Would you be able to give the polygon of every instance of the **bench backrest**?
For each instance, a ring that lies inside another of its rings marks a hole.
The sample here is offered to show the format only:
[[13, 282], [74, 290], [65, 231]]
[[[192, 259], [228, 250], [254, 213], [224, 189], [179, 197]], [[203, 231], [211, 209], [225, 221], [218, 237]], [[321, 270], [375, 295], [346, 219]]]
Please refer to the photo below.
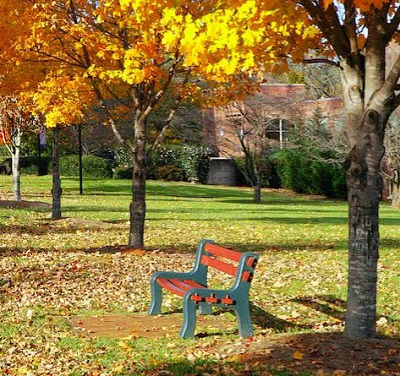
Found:
[[200, 243], [196, 262], [197, 264], [196, 270], [202, 274], [206, 275], [208, 267], [210, 267], [236, 278], [235, 283], [251, 282], [258, 259], [258, 255], [251, 252], [247, 252], [243, 253], [222, 247], [209, 240], [204, 240]]

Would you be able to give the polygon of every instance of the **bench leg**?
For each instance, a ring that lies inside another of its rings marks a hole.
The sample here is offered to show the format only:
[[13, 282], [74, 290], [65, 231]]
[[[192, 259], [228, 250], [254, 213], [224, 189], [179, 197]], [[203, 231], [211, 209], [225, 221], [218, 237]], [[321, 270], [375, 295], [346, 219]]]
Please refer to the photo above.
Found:
[[212, 313], [212, 309], [210, 305], [208, 304], [199, 304], [199, 314], [204, 315], [211, 315]]
[[252, 324], [249, 307], [246, 303], [245, 305], [239, 305], [234, 308], [234, 309], [238, 323], [239, 335], [241, 337], [247, 338], [252, 336], [253, 334]]
[[148, 310], [148, 315], [154, 315], [161, 314], [162, 294], [162, 289], [160, 285], [154, 280], [155, 281], [151, 281], [151, 303]]
[[190, 296], [186, 296], [186, 297], [183, 301], [183, 323], [180, 331], [180, 335], [178, 335], [182, 338], [193, 338], [194, 336], [195, 329], [196, 325], [196, 303], [191, 300], [190, 301]]

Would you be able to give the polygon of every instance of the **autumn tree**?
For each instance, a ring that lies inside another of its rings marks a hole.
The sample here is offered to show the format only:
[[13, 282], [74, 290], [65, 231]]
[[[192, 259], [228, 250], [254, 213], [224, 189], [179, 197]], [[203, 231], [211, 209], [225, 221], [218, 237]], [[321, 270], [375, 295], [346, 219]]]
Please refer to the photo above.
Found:
[[[256, 1], [240, 1], [242, 14], [229, 7], [219, 18], [219, 28], [230, 31], [229, 52], [223, 46], [217, 51], [225, 53], [226, 67], [222, 67], [224, 72], [241, 71], [245, 69], [254, 75], [262, 69], [271, 68], [271, 61], [266, 62], [263, 53], [273, 51], [277, 61], [281, 61], [280, 67], [285, 67], [285, 57], [294, 61], [323, 62], [340, 67], [344, 105], [344, 133], [349, 153], [345, 163], [349, 210], [349, 264], [348, 295], [345, 334], [350, 337], [368, 338], [376, 336], [377, 263], [379, 256], [379, 204], [381, 189], [379, 169], [384, 152], [383, 141], [388, 118], [399, 104], [398, 83], [400, 72], [400, 58], [398, 54], [391, 64], [387, 64], [386, 52], [390, 43], [399, 37], [400, 3], [383, 0], [314, 0]], [[237, 27], [240, 17], [246, 17], [247, 25], [244, 32], [249, 32], [253, 37], [252, 41], [245, 40], [253, 46], [252, 60], [243, 65], [235, 59], [242, 47], [239, 36], [243, 31]], [[193, 43], [201, 43], [204, 50], [210, 52], [210, 48], [201, 37], [196, 37]], [[267, 12], [272, 12], [274, 18], [268, 19]], [[260, 38], [254, 38], [258, 31]], [[202, 50], [197, 45], [194, 50]]]
[[378, 214], [381, 189], [379, 174], [380, 163], [384, 153], [383, 143], [386, 123], [390, 115], [400, 102], [396, 96], [397, 85], [400, 74], [400, 57], [390, 66], [386, 67], [386, 49], [390, 41], [397, 36], [400, 17], [399, 4], [388, 1], [369, 1], [317, 2], [305, 0], [299, 2], [326, 39], [335, 54], [336, 60], [329, 60], [341, 66], [345, 117], [345, 133], [350, 152], [346, 162], [346, 167], [349, 207], [349, 266], [348, 291], [345, 334], [351, 337], [369, 338], [375, 336], [377, 281], [377, 263], [379, 255], [379, 235]]
[[[218, 15], [224, 17], [223, 9], [229, 8], [229, 3], [222, 4], [218, 1], [166, 1], [110, 0], [105, 1], [69, 0], [50, 2], [43, 0], [32, 3], [27, 0], [19, 0], [14, 6], [23, 5], [16, 15], [30, 32], [17, 39], [14, 45], [15, 53], [10, 59], [20, 65], [41, 67], [44, 78], [38, 82], [30, 79], [24, 93], [33, 102], [37, 111], [44, 114], [47, 127], [58, 127], [76, 122], [83, 113], [85, 108], [98, 101], [117, 140], [131, 151], [133, 166], [132, 202], [130, 206], [130, 228], [129, 245], [141, 248], [144, 244], [146, 165], [148, 156], [161, 142], [182, 99], [204, 94], [209, 99], [214, 97], [213, 92], [219, 92], [219, 99], [225, 100], [241, 92], [252, 84], [240, 78], [249, 77], [246, 72], [235, 71], [239, 65], [246, 67], [253, 62], [252, 44], [260, 40], [261, 35], [247, 31], [243, 39], [251, 42], [243, 46], [243, 51], [235, 57], [236, 64], [230, 68], [231, 62], [225, 58], [225, 52], [238, 40], [232, 40], [229, 30], [219, 27]], [[167, 92], [173, 99], [162, 127], [150, 145], [149, 141], [149, 117], [165, 98]], [[120, 118], [131, 118], [132, 137], [127, 138], [122, 135], [118, 127]], [[247, 3], [242, 10], [238, 2], [241, 17], [236, 24], [243, 29], [246, 23]], [[193, 42], [200, 32], [203, 40], [202, 46]], [[269, 51], [259, 55], [273, 59]], [[273, 12], [266, 11], [265, 16], [272, 16]], [[4, 8], [10, 5], [4, 1]]]
[[[381, 189], [379, 174], [380, 163], [384, 153], [383, 141], [388, 118], [400, 102], [397, 93], [400, 70], [400, 57], [396, 58], [391, 66], [386, 65], [386, 51], [390, 42], [398, 37], [398, 29], [400, 18], [399, 3], [381, 0], [367, 1], [348, 0], [338, 1], [301, 0], [295, 3], [290, 1], [284, 2], [305, 13], [311, 23], [317, 27], [320, 33], [320, 44], [313, 46], [325, 52], [326, 62], [340, 67], [343, 90], [345, 120], [344, 131], [349, 152], [346, 162], [346, 175], [348, 191], [349, 215], [349, 276], [345, 334], [350, 337], [370, 338], [376, 335], [377, 263], [379, 255], [379, 233], [378, 214]], [[298, 37], [298, 54], [302, 49], [303, 35]], [[300, 13], [295, 18], [299, 20]]]
[[18, 102], [18, 98], [9, 96], [0, 98], [0, 132], [2, 141], [11, 155], [12, 164], [13, 189], [15, 201], [21, 201], [22, 197], [21, 192], [20, 167], [20, 161], [22, 138], [23, 134], [29, 130], [33, 131], [35, 126], [37, 129], [39, 125], [39, 119], [33, 116]]

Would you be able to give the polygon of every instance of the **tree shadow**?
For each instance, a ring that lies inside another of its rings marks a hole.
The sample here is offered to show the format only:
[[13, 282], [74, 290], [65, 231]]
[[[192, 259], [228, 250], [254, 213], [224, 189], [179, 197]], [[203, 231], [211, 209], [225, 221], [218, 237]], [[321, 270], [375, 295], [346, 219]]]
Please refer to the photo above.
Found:
[[257, 326], [262, 329], [266, 329], [267, 328], [280, 333], [287, 332], [293, 330], [302, 330], [309, 329], [312, 327], [309, 325], [299, 325], [280, 318], [271, 314], [260, 307], [256, 305], [252, 302], [250, 302], [250, 310], [253, 324]]
[[346, 301], [343, 300], [331, 295], [321, 295], [317, 296], [304, 296], [293, 299], [291, 301], [298, 303], [313, 309], [317, 311], [328, 315], [340, 321], [344, 321], [345, 315]]
[[[215, 356], [208, 356], [207, 352], [203, 352], [195, 359], [183, 357], [172, 359], [155, 366], [148, 366], [141, 370], [141, 374], [156, 375], [164, 374], [169, 375], [199, 375], [218, 374], [222, 368], [224, 375], [255, 375], [308, 376], [316, 374], [325, 375], [369, 376], [376, 374], [397, 375], [399, 371], [400, 351], [400, 342], [391, 339], [383, 338], [364, 340], [351, 339], [344, 337], [342, 333], [335, 332], [333, 333], [311, 333], [273, 337], [266, 336], [227, 345], [208, 349], [208, 353]], [[136, 370], [133, 362], [132, 373]]]
[[[250, 312], [253, 326], [257, 327], [258, 329], [269, 329], [276, 333], [283, 333], [295, 330], [304, 330], [312, 328], [308, 325], [299, 325], [282, 319], [273, 315], [251, 302], [250, 303]], [[232, 315], [232, 324], [222, 330], [221, 328], [216, 332], [215, 330], [209, 331], [201, 331], [196, 333], [196, 338], [201, 338], [227, 334], [238, 334], [237, 320], [232, 309], [226, 308], [216, 308], [211, 315], [202, 315], [197, 311], [197, 317], [211, 316], [218, 320], [218, 317], [221, 317], [221, 321], [226, 321], [224, 317], [228, 313]], [[166, 316], [179, 314], [183, 314], [183, 308], [178, 308], [163, 313], [162, 315]]]

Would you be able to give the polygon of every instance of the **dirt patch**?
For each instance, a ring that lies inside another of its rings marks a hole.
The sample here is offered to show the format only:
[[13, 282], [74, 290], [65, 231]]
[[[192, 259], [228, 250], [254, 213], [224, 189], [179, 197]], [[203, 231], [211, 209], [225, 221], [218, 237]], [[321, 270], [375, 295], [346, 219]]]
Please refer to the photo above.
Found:
[[51, 207], [51, 205], [47, 203], [35, 201], [27, 201], [23, 200], [19, 201], [4, 200], [0, 200], [0, 207], [9, 208], [13, 209], [16, 208], [46, 208]]
[[[70, 322], [72, 326], [78, 333], [92, 337], [119, 338], [131, 337], [134, 338], [152, 338], [167, 337], [178, 338], [181, 325], [183, 320], [182, 313], [174, 313], [163, 315], [151, 316], [143, 314], [139, 315], [114, 315], [91, 317], [78, 316], [71, 318]], [[236, 323], [221, 315], [197, 315], [197, 320], [196, 333], [201, 336], [203, 332], [219, 333], [227, 331], [234, 332], [236, 328]]]
[[271, 342], [266, 338], [262, 340], [254, 340], [248, 352], [240, 358], [245, 363], [268, 365], [277, 369], [290, 369], [296, 372], [307, 371], [313, 371], [319, 376], [333, 375], [337, 376], [346, 375], [381, 375], [400, 376], [400, 341], [390, 339], [358, 340], [346, 338], [342, 333], [326, 333], [322, 334], [308, 334], [280, 337]]
[[[342, 333], [324, 333], [322, 334], [307, 334], [279, 336], [275, 335], [258, 335], [251, 339], [246, 341], [246, 350], [239, 349], [238, 354], [240, 362], [256, 366], [262, 366], [278, 370], [290, 370], [292, 375], [313, 371], [318, 376], [371, 375], [381, 375], [400, 376], [400, 341], [382, 338], [373, 340], [352, 340], [344, 337]], [[79, 316], [71, 318], [70, 324], [78, 334], [90, 337], [101, 337], [118, 339], [123, 338], [151, 338], [155, 339], [165, 337], [178, 340], [182, 319], [182, 312], [164, 315], [150, 316], [143, 314], [88, 317]], [[196, 337], [237, 333], [237, 321], [222, 315], [197, 315]], [[235, 350], [231, 342], [225, 343], [223, 335], [216, 344], [215, 352], [225, 351], [228, 343], [232, 346], [230, 356]]]

